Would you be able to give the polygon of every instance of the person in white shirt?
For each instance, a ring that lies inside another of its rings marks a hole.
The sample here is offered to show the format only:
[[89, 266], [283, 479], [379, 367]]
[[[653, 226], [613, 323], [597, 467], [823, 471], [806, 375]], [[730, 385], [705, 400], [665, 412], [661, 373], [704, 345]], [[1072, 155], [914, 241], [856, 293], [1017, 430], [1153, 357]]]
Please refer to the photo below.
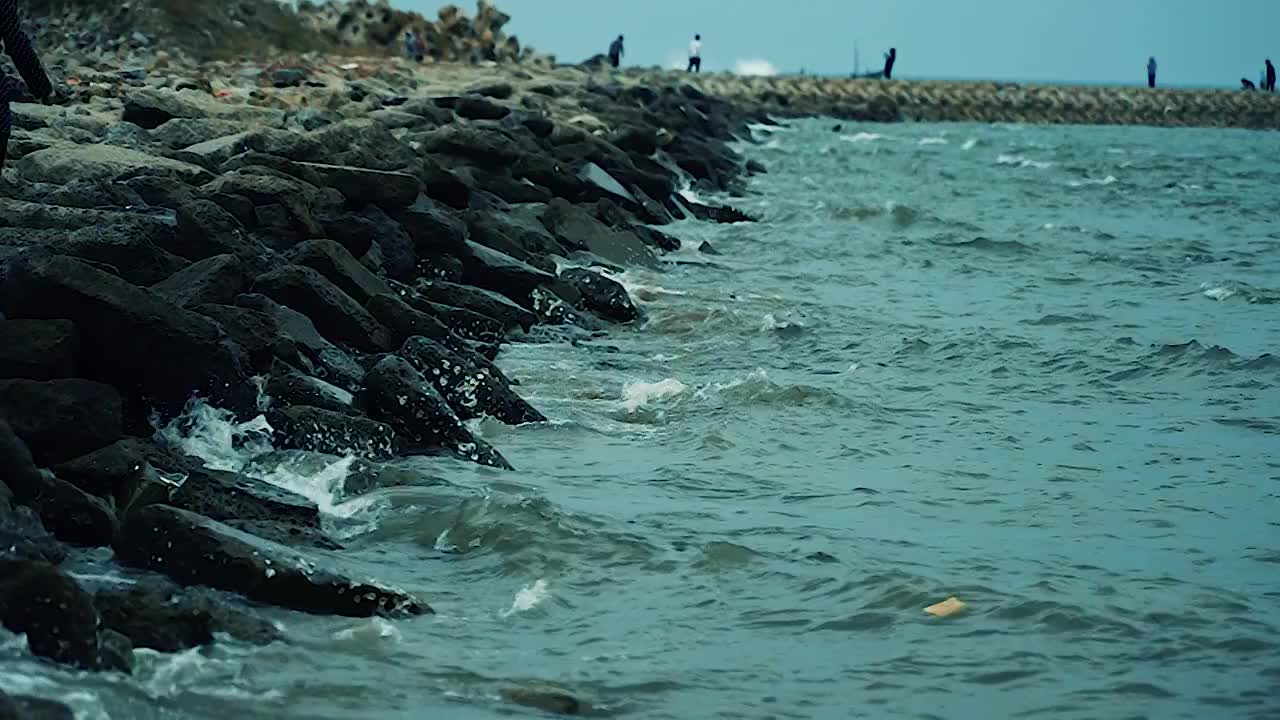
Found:
[[687, 72], [700, 72], [701, 66], [701, 54], [702, 44], [700, 34], [697, 34], [690, 45], [689, 52], [689, 62]]

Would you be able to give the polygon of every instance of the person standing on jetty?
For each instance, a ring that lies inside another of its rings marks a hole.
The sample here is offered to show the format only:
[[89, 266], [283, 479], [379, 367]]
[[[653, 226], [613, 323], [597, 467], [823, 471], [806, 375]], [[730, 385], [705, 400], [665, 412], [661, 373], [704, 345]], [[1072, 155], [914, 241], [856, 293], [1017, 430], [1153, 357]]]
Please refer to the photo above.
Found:
[[1276, 80], [1276, 70], [1270, 59], [1266, 59], [1265, 64], [1265, 90], [1269, 92], [1275, 92]]
[[[41, 63], [29, 39], [21, 28], [16, 0], [0, 0], [0, 42], [25, 82], [29, 93], [46, 103], [53, 98], [53, 88]], [[0, 69], [0, 171], [4, 167], [12, 123], [9, 102], [23, 96], [15, 81]]]
[[702, 44], [700, 34], [695, 34], [695, 39], [691, 42], [689, 50], [689, 59], [687, 72], [700, 72], [702, 62], [701, 58]]
[[883, 71], [883, 79], [892, 79], [892, 74], [896, 60], [896, 48], [891, 48], [885, 56], [885, 63]]
[[609, 62], [613, 68], [619, 68], [621, 60], [624, 53], [624, 36], [620, 34], [610, 45], [608, 53]]
[[1150, 56], [1147, 64], [1148, 84], [1149, 88], [1156, 88], [1157, 63], [1156, 58]]

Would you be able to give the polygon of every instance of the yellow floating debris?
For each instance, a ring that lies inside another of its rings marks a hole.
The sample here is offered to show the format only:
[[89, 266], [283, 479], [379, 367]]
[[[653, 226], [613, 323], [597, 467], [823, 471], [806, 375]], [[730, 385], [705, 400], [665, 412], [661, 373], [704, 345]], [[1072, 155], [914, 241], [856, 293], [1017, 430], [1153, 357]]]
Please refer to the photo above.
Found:
[[924, 612], [933, 616], [942, 618], [949, 617], [963, 613], [967, 610], [967, 605], [962, 601], [955, 597], [951, 597], [941, 602], [924, 608]]

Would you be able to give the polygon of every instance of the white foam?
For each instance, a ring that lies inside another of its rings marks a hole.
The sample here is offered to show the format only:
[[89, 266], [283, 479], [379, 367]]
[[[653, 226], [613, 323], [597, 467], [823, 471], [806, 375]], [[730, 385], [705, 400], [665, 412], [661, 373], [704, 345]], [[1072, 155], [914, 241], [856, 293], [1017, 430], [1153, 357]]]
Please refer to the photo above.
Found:
[[168, 443], [202, 459], [212, 469], [228, 471], [239, 471], [248, 457], [267, 452], [273, 449], [270, 443], [271, 427], [262, 415], [244, 423], [234, 424], [232, 413], [211, 406], [197, 399], [188, 405], [182, 416], [159, 430], [158, 434]]
[[539, 579], [531, 585], [526, 586], [517, 592], [510, 607], [500, 613], [501, 617], [509, 617], [518, 613], [526, 612], [535, 608], [542, 604], [550, 595], [548, 583], [543, 579]]
[[977, 138], [969, 138], [962, 146], [962, 150], [969, 151], [973, 149], [977, 146], [979, 142]]
[[941, 145], [946, 145], [950, 142], [947, 138], [941, 137], [926, 137], [919, 140], [918, 145], [922, 146]]
[[1115, 176], [1109, 175], [1104, 178], [1093, 178], [1082, 180], [1073, 180], [1068, 183], [1069, 186], [1076, 188], [1087, 186], [1107, 186], [1119, 182]]
[[783, 330], [795, 327], [802, 328], [807, 326], [804, 323], [798, 320], [785, 319], [780, 321], [771, 313], [766, 313], [762, 319], [761, 332], [767, 332], [779, 330]]
[[860, 132], [853, 135], [841, 135], [840, 140], [853, 143], [868, 143], [884, 139], [885, 136], [877, 133]]
[[668, 378], [654, 383], [632, 382], [625, 385], [622, 392], [622, 399], [623, 407], [628, 413], [633, 413], [653, 402], [677, 396], [685, 392], [689, 387], [675, 378]]
[[1201, 287], [1203, 295], [1211, 299], [1218, 301], [1222, 301], [1235, 295], [1235, 291], [1227, 287], [1223, 286], [1204, 283]]
[[616, 281], [626, 290], [633, 301], [650, 303], [655, 301], [662, 296], [670, 296], [679, 297], [686, 296], [688, 292], [668, 289], [659, 285], [648, 283], [650, 274], [644, 271], [631, 270], [620, 273], [616, 273], [605, 268], [593, 268], [594, 271], [609, 279]]
[[375, 617], [347, 628], [335, 631], [332, 636], [335, 640], [346, 642], [357, 642], [361, 643], [376, 642], [400, 643], [403, 637], [401, 632], [395, 625], [383, 618]]
[[1000, 154], [996, 160], [996, 164], [1001, 165], [1005, 165], [1016, 166], [1020, 168], [1027, 168], [1046, 169], [1053, 166], [1053, 163], [1045, 161], [1036, 161], [1021, 155]]

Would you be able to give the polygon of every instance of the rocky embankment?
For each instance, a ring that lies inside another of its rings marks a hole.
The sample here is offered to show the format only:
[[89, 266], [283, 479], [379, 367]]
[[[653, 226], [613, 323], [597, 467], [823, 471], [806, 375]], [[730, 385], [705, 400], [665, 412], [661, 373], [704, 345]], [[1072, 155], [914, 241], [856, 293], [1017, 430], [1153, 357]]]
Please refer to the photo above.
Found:
[[[259, 603], [303, 612], [357, 616], [431, 613], [427, 600], [344, 572], [342, 545], [328, 534], [316, 503], [242, 472], [212, 468], [158, 434], [198, 400], [233, 413], [239, 422], [263, 416], [274, 447], [328, 456], [359, 456], [342, 496], [374, 490], [385, 465], [408, 455], [442, 455], [506, 470], [520, 464], [472, 433], [466, 421], [484, 415], [512, 425], [544, 420], [493, 362], [507, 343], [586, 338], [641, 317], [622, 286], [592, 268], [658, 267], [679, 242], [657, 228], [678, 218], [744, 221], [733, 209], [689, 203], [677, 191], [684, 181], [709, 191], [734, 191], [750, 171], [726, 144], [747, 135], [752, 116], [677, 82], [644, 85], [572, 68], [541, 72], [346, 58], [280, 65], [186, 65], [156, 57], [141, 72], [122, 66], [71, 67], [71, 100], [63, 106], [14, 105], [16, 125], [0, 195], [0, 622], [27, 637], [32, 653], [80, 668], [128, 671], [136, 646], [171, 652], [211, 642], [217, 632], [259, 643], [278, 639], [278, 631], [253, 613]], [[58, 567], [79, 548], [109, 548], [134, 585], [86, 588]], [[55, 55], [48, 62], [56, 71], [72, 65]]]

